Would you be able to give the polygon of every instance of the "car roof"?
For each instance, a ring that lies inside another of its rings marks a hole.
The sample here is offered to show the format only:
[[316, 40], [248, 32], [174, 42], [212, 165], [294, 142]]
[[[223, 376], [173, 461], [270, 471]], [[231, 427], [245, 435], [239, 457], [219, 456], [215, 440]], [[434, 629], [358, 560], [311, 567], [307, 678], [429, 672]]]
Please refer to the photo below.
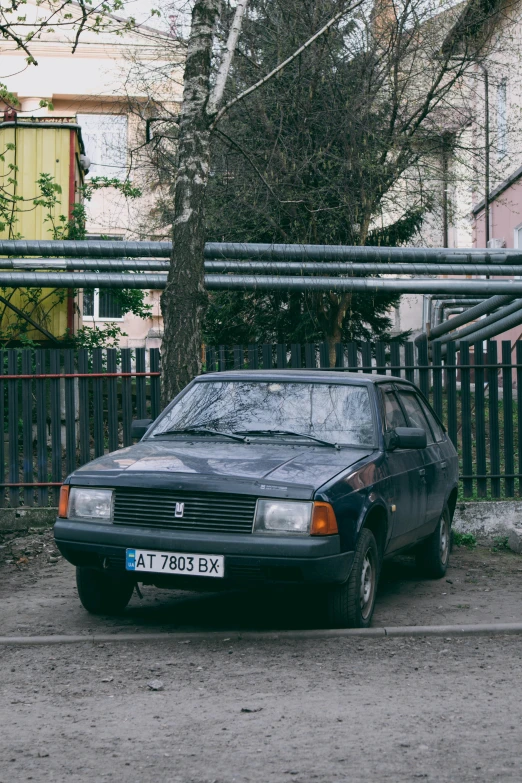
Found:
[[234, 370], [209, 373], [199, 376], [195, 380], [199, 381], [212, 380], [252, 380], [256, 381], [284, 379], [285, 381], [296, 380], [300, 381], [307, 380], [319, 382], [328, 382], [365, 385], [387, 382], [394, 382], [414, 386], [411, 382], [404, 379], [388, 375], [344, 371], [343, 369], [331, 370], [309, 368], [303, 369], [274, 369], [261, 370]]

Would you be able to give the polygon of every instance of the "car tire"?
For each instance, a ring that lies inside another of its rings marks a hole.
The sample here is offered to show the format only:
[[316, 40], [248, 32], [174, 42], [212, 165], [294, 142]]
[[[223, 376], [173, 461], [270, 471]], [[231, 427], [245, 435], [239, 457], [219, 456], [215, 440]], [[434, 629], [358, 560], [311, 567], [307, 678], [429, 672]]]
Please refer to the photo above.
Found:
[[134, 588], [134, 583], [127, 575], [113, 574], [100, 570], [79, 566], [76, 570], [76, 581], [79, 598], [84, 608], [91, 614], [104, 614], [111, 615], [121, 613], [127, 605], [132, 595]]
[[445, 576], [448, 564], [451, 546], [451, 518], [448, 507], [445, 507], [442, 513], [436, 529], [430, 537], [419, 546], [416, 552], [416, 564], [423, 577], [428, 578], [437, 579]]
[[378, 547], [373, 533], [368, 528], [363, 528], [360, 534], [355, 553], [353, 565], [349, 578], [345, 583], [330, 587], [327, 594], [327, 614], [329, 627], [360, 628], [365, 628], [370, 626], [374, 609], [380, 568], [380, 560]]

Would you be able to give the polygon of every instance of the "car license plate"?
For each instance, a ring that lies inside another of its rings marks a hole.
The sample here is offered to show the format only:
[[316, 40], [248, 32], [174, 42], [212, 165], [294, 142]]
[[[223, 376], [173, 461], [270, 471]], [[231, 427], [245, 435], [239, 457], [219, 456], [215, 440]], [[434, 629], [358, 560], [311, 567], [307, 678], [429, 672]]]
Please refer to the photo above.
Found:
[[222, 556], [142, 550], [134, 549], [126, 549], [126, 570], [133, 571], [163, 573], [210, 577], [224, 577], [224, 557]]

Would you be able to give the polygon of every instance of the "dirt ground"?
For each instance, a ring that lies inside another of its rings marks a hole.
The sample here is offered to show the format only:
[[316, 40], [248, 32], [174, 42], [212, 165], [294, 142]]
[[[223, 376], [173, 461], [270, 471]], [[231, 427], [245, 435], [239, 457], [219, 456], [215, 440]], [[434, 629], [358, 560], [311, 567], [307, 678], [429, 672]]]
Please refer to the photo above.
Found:
[[[144, 587], [142, 601], [135, 593], [126, 612], [119, 618], [97, 618], [89, 616], [81, 607], [76, 592], [73, 567], [61, 558], [54, 545], [51, 531], [46, 531], [4, 541], [0, 553], [1, 635], [37, 635], [116, 630], [122, 628], [134, 631], [289, 628], [307, 628], [321, 625], [320, 607], [313, 605], [313, 597], [299, 592], [245, 591], [199, 594]], [[373, 625], [427, 625], [522, 621], [522, 557], [504, 549], [497, 551], [490, 545], [471, 550], [454, 546], [446, 579], [432, 581], [419, 579], [412, 558], [400, 558], [386, 563], [383, 570]]]
[[[459, 783], [522, 780], [520, 752], [522, 718], [520, 637], [344, 639], [235, 641], [224, 636], [222, 640], [3, 648], [0, 654], [0, 783], [24, 781], [81, 783], [106, 779], [134, 783], [342, 783], [407, 782]], [[261, 595], [251, 592], [202, 596], [147, 589], [142, 602], [134, 596], [128, 610], [119, 619], [91, 618], [81, 609], [74, 589], [74, 570], [57, 556], [49, 532], [3, 543], [0, 571], [1, 635], [130, 630], [290, 627], [311, 627], [315, 617], [297, 596]], [[427, 624], [521, 620], [522, 557], [481, 547], [473, 551], [455, 548], [446, 581], [424, 582], [417, 579], [413, 563], [404, 558], [385, 566], [374, 625]]]

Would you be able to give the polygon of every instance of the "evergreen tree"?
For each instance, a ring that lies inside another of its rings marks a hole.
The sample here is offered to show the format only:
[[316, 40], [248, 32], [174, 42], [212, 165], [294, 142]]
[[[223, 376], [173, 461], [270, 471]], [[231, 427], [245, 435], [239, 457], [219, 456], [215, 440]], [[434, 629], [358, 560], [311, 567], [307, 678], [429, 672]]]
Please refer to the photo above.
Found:
[[[360, 16], [330, 31], [317, 45], [300, 56], [267, 85], [233, 108], [217, 127], [213, 141], [211, 175], [207, 197], [207, 241], [266, 242], [394, 246], [409, 243], [418, 231], [429, 202], [422, 182], [409, 183], [409, 194], [391, 195], [405, 169], [430, 153], [430, 135], [417, 133], [416, 143], [394, 147], [394, 130], [390, 120], [394, 110], [395, 91], [385, 88], [392, 74], [389, 54], [382, 46], [389, 33], [381, 31], [382, 22]], [[398, 305], [399, 297], [390, 295], [264, 292], [223, 292], [211, 294], [203, 332], [209, 344], [239, 342], [308, 342], [327, 339], [330, 343], [355, 339], [386, 339], [391, 325], [390, 310]], [[256, 79], [257, 74], [269, 71], [315, 31], [319, 19], [334, 12], [339, 5], [333, 0], [254, 0], [252, 12], [245, 21], [229, 90], [233, 94]], [[361, 34], [361, 26], [367, 26], [367, 35]]]

